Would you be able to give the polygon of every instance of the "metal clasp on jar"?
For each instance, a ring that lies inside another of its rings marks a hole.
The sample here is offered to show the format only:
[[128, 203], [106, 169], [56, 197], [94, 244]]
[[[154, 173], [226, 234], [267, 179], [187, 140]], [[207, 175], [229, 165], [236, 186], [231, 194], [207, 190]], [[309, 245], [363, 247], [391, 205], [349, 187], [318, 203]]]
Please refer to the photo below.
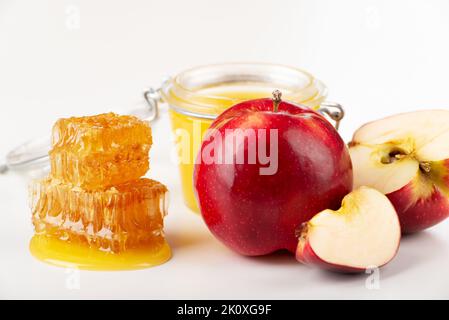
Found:
[[334, 125], [336, 130], [338, 130], [340, 125], [341, 120], [344, 118], [345, 114], [344, 108], [341, 104], [334, 102], [330, 102], [324, 101], [326, 102], [321, 103], [319, 109], [318, 107], [317, 112], [322, 113], [320, 114], [326, 115], [332, 120], [336, 123]]

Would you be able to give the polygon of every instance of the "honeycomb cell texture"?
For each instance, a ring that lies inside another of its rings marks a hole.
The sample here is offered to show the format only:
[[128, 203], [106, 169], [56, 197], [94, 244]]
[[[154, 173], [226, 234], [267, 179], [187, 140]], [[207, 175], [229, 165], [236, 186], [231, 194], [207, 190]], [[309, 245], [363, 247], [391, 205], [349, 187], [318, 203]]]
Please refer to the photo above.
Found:
[[30, 204], [32, 211], [32, 221], [37, 235], [42, 235], [77, 244], [85, 244], [89, 247], [108, 252], [118, 253], [135, 248], [157, 248], [164, 245], [163, 220], [167, 212], [167, 188], [159, 182], [141, 177], [147, 172], [149, 165], [148, 153], [152, 143], [151, 129], [148, 123], [132, 116], [120, 116], [113, 113], [108, 113], [95, 116], [61, 119], [54, 125], [52, 135], [52, 148], [49, 154], [51, 168], [49, 177], [30, 183]]
[[88, 190], [103, 190], [115, 185], [139, 178], [149, 170], [149, 152], [152, 142], [151, 129], [147, 123], [133, 116], [120, 116], [113, 113], [108, 113], [95, 116], [61, 119], [57, 121], [53, 128], [52, 137], [52, 149], [50, 153], [51, 177], [62, 182], [70, 183]]
[[118, 253], [132, 248], [161, 246], [164, 242], [163, 227], [163, 219], [167, 212], [167, 188], [162, 184], [151, 179], [143, 178], [115, 186], [103, 191], [87, 191], [78, 187], [58, 182], [49, 178], [41, 180], [36, 180], [30, 184], [30, 204], [32, 211], [32, 220], [36, 234], [50, 236], [66, 241], [86, 244], [97, 249]]

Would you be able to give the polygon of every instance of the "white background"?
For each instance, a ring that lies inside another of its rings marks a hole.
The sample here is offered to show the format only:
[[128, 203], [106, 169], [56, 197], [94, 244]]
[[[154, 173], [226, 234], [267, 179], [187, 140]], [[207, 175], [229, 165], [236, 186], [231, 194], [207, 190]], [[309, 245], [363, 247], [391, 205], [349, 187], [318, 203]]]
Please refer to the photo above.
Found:
[[[85, 0], [23, 1], [0, 0], [0, 156], [4, 156], [11, 147], [33, 137], [47, 134], [53, 122], [59, 117], [89, 114], [132, 107], [142, 103], [141, 94], [143, 87], [160, 84], [163, 78], [195, 65], [232, 61], [255, 61], [281, 63], [306, 69], [322, 80], [330, 89], [330, 98], [345, 105], [347, 113], [341, 132], [347, 141], [353, 130], [365, 122], [388, 114], [418, 109], [449, 108], [448, 74], [449, 70], [449, 1], [330, 1], [246, 1], [238, 0], [216, 1], [181, 0], [147, 1], [89, 1]], [[397, 259], [380, 271], [380, 290], [371, 290], [364, 285], [368, 275], [344, 276], [306, 268], [287, 255], [253, 258], [240, 257], [225, 248], [209, 234], [200, 217], [192, 214], [182, 203], [177, 172], [169, 160], [168, 121], [165, 115], [154, 127], [155, 144], [152, 150], [152, 169], [149, 175], [166, 183], [171, 191], [171, 210], [166, 222], [166, 234], [175, 254], [169, 262], [157, 268], [132, 272], [81, 272], [79, 289], [69, 287], [74, 275], [65, 270], [45, 265], [32, 259], [26, 248], [32, 232], [26, 194], [27, 177], [10, 174], [0, 176], [0, 298], [449, 298], [449, 221], [426, 232], [403, 239]]]

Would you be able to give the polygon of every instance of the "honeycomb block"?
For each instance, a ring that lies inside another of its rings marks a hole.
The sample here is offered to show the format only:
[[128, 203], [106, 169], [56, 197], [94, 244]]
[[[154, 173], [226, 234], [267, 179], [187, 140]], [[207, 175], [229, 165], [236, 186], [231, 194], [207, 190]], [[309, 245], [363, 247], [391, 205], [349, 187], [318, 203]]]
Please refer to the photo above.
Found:
[[144, 178], [122, 184], [103, 191], [86, 191], [78, 187], [62, 183], [48, 178], [43, 180], [36, 180], [30, 184], [30, 204], [32, 211], [32, 219], [36, 234], [54, 237], [62, 240], [84, 244], [101, 250], [117, 253], [133, 248], [159, 246], [164, 243], [163, 226], [163, 219], [167, 211], [167, 189], [163, 184], [150, 179]]
[[52, 149], [50, 153], [51, 176], [55, 179], [81, 187], [87, 190], [103, 190], [114, 185], [137, 179], [145, 174], [149, 168], [149, 160], [148, 155], [152, 142], [151, 129], [147, 123], [133, 116], [119, 116], [113, 113], [108, 113], [95, 116], [63, 119], [58, 120], [53, 128], [52, 139]]

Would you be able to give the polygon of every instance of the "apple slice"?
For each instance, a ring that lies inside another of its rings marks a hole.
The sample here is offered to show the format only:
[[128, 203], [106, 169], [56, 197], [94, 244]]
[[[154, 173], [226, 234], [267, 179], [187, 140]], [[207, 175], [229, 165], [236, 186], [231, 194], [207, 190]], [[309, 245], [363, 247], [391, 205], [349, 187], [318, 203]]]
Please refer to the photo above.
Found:
[[350, 144], [350, 153], [353, 164], [354, 176], [354, 187], [366, 185], [375, 188], [385, 194], [392, 202], [398, 213], [403, 233], [416, 232], [435, 225], [449, 216], [449, 111], [443, 110], [427, 110], [396, 115], [366, 124], [356, 131]]
[[343, 198], [341, 209], [335, 211], [328, 209], [317, 214], [308, 222], [303, 225], [300, 234], [296, 255], [297, 260], [305, 264], [314, 264], [326, 269], [344, 272], [362, 272], [369, 268], [380, 267], [386, 264], [395, 256], [399, 246], [401, 235], [400, 224], [395, 209], [386, 196], [374, 189], [366, 187], [360, 187]]

